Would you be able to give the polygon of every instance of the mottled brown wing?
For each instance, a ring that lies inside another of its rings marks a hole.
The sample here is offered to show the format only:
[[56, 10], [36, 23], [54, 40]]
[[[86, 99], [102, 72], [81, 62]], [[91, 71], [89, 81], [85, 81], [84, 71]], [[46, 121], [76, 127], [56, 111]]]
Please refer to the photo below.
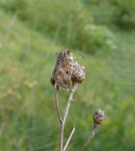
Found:
[[56, 85], [56, 72], [58, 67], [56, 63], [51, 79], [50, 80], [52, 85], [55, 87]]
[[64, 61], [59, 64], [56, 71], [55, 76], [56, 76], [55, 79], [56, 84], [63, 88], [63, 89], [67, 89], [67, 91], [70, 87], [71, 76], [73, 71], [73, 60], [69, 57], [67, 56]]

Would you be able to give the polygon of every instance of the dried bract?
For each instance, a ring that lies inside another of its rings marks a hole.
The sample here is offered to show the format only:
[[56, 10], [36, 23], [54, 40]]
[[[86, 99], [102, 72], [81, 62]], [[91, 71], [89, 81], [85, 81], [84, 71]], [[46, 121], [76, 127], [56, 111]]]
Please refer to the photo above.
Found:
[[102, 122], [103, 122], [104, 118], [105, 115], [103, 110], [99, 109], [97, 109], [93, 116], [94, 124], [95, 127], [99, 126]]
[[73, 67], [73, 71], [71, 79], [72, 79], [73, 84], [78, 83], [82, 83], [85, 78], [85, 75], [84, 66], [79, 65], [77, 62], [75, 62]]

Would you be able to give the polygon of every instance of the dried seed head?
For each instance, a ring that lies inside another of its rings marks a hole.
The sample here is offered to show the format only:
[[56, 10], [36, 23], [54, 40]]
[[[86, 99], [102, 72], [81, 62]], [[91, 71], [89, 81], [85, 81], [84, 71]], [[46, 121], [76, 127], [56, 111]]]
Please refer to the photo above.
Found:
[[69, 53], [70, 53], [69, 49], [64, 49], [64, 50], [60, 52], [57, 54], [57, 58], [54, 70], [50, 81], [51, 81], [51, 84], [56, 87], [56, 85], [57, 85], [62, 88], [68, 90], [70, 89], [70, 82], [72, 79], [73, 85], [76, 84], [82, 83], [82, 82], [85, 78], [85, 76], [84, 67], [79, 65], [77, 62], [74, 62], [74, 58], [71, 53], [71, 57], [69, 57]]
[[96, 127], [102, 123], [104, 119], [105, 113], [104, 115], [104, 111], [100, 109], [97, 109], [93, 116], [94, 124], [95, 128]]
[[77, 62], [78, 61], [76, 61], [73, 66], [73, 71], [71, 79], [73, 83], [73, 84], [78, 83], [82, 83], [85, 78], [85, 75], [84, 66], [80, 66]]

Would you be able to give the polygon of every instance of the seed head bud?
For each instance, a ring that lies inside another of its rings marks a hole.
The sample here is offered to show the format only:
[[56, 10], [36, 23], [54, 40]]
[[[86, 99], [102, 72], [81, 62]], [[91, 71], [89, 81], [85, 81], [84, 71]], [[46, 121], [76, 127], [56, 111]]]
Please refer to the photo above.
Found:
[[71, 79], [73, 83], [73, 84], [78, 83], [82, 83], [85, 78], [85, 75], [84, 66], [79, 65], [77, 62], [78, 61], [76, 61], [73, 66], [73, 71]]
[[93, 116], [94, 123], [94, 127], [97, 127], [98, 126], [103, 122], [104, 118], [105, 115], [103, 110], [99, 109], [97, 109]]

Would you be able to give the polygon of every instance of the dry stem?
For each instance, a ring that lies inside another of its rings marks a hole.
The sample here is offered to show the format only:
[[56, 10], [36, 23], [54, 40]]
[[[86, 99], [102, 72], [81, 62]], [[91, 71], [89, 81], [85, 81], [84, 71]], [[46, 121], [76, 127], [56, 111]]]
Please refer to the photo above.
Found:
[[74, 84], [71, 91], [67, 104], [65, 112], [63, 122], [65, 126], [65, 123], [68, 115], [70, 104], [72, 100], [74, 93], [78, 85], [79, 84]]
[[64, 147], [63, 151], [65, 151], [73, 135], [75, 130], [75, 127], [73, 127], [72, 131], [67, 141], [65, 146]]
[[[58, 92], [59, 88], [57, 85], [56, 90], [56, 96], [55, 97], [57, 110], [59, 118], [61, 124], [61, 128], [60, 141], [60, 145], [59, 150], [62, 151], [66, 151], [64, 150], [63, 150], [63, 146], [64, 134], [64, 130], [65, 124], [68, 114], [71, 102], [75, 91], [78, 85], [79, 84], [74, 84], [71, 91], [67, 104], [65, 111], [63, 120], [62, 120], [59, 108], [58, 101]], [[73, 129], [70, 136], [69, 137], [67, 142], [64, 148], [65, 149], [66, 149], [68, 145], [75, 130], [76, 129]]]
[[94, 126], [94, 127], [87, 141], [81, 150], [82, 151], [84, 151], [89, 142], [92, 138], [94, 135], [95, 129], [96, 131], [97, 126]]
[[60, 122], [62, 122], [62, 120], [59, 108], [58, 100], [58, 96], [59, 86], [57, 84], [56, 91], [56, 97], [55, 95], [56, 106], [59, 118]]

